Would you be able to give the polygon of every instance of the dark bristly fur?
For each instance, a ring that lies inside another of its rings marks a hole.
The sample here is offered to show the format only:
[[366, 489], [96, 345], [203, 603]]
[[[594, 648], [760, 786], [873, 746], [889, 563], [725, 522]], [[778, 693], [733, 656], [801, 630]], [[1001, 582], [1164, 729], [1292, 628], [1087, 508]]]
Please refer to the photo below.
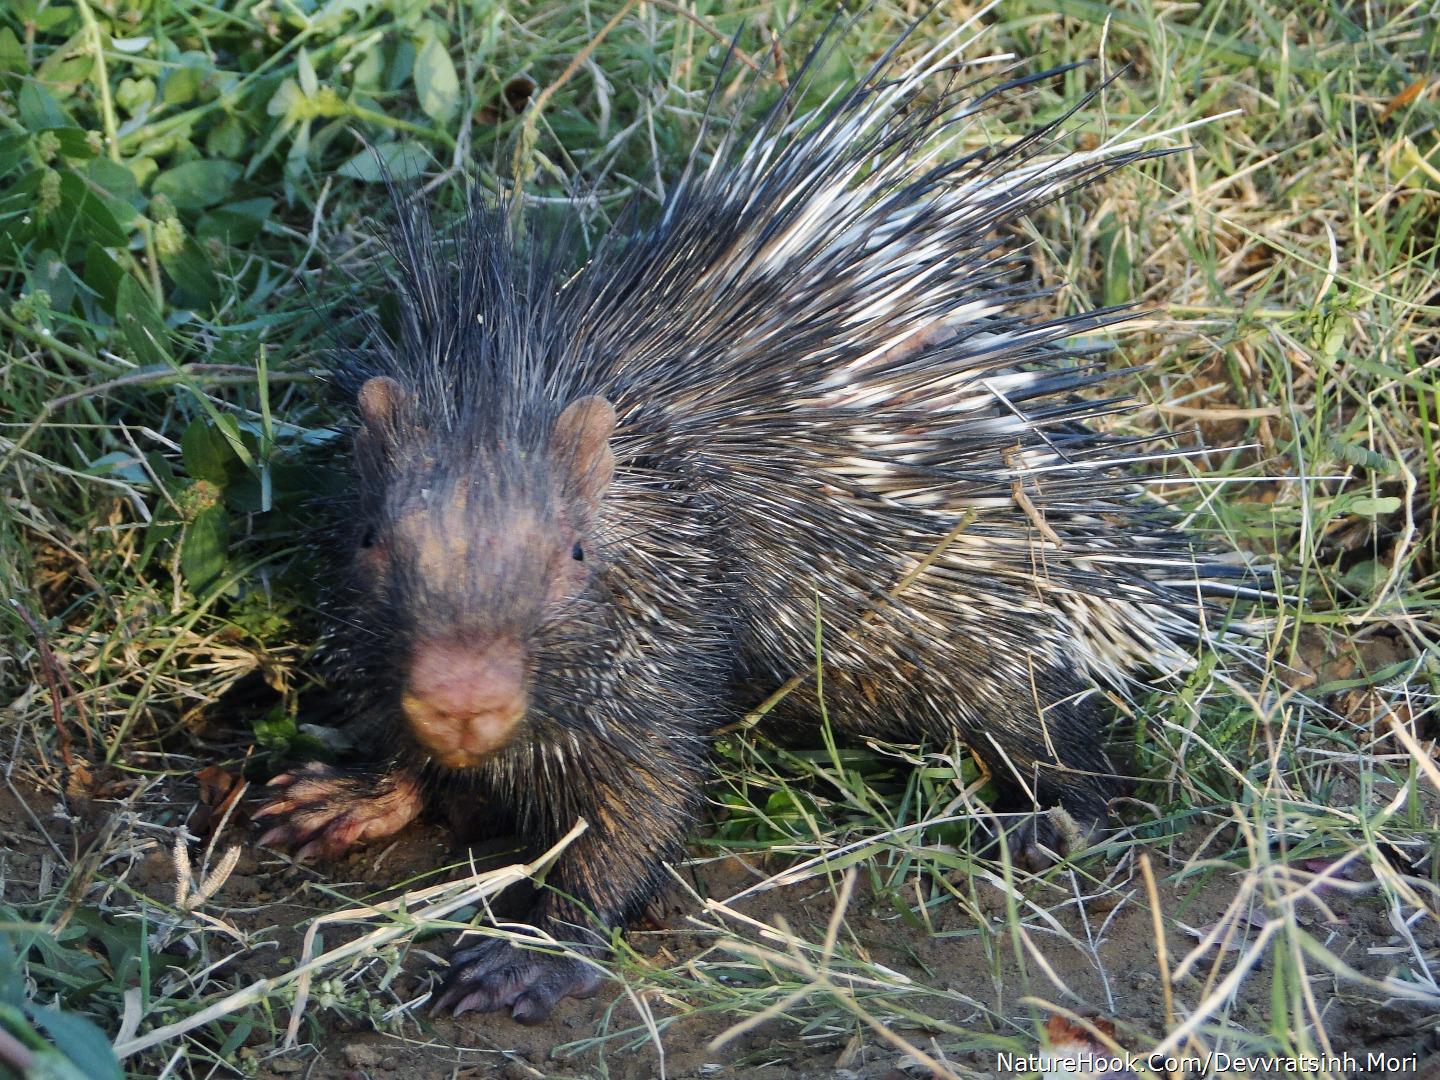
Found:
[[[1185, 670], [1197, 641], [1223, 639], [1204, 595], [1244, 592], [1130, 483], [1136, 464], [1167, 457], [1149, 444], [1105, 438], [1085, 425], [1118, 405], [1077, 396], [1106, 376], [1089, 350], [1066, 344], [1120, 321], [1117, 310], [1038, 319], [1021, 311], [1037, 295], [1019, 270], [1009, 227], [1041, 205], [1151, 151], [1133, 142], [1044, 160], [1067, 117], [1014, 142], [930, 158], [930, 150], [1040, 75], [978, 90], [954, 83], [955, 50], [938, 50], [912, 73], [895, 71], [888, 53], [855, 88], [807, 117], [792, 116], [819, 54], [752, 130], [729, 129], [708, 164], [697, 150], [651, 228], [612, 233], [589, 256], [513, 237], [502, 214], [476, 206], [444, 236], [402, 198], [394, 238], [396, 331], [370, 320], [367, 346], [346, 354], [333, 376], [351, 402], [379, 386], [358, 443], [353, 568], [336, 610], [333, 676], [383, 757], [387, 787], [466, 808], [544, 848], [583, 816], [590, 827], [551, 873], [533, 922], [570, 941], [591, 918], [619, 928], [653, 896], [700, 808], [708, 738], [738, 711], [813, 662], [816, 603], [822, 615], [827, 709], [838, 726], [873, 735], [962, 737], [1023, 805], [1065, 807], [1084, 828], [1103, 822], [1115, 772], [1102, 749], [1102, 682], [1124, 693], [1135, 669]], [[466, 768], [441, 768], [407, 728], [402, 703], [413, 648], [438, 634], [525, 642], [529, 708], [508, 744]], [[439, 1007], [513, 1010], [537, 1020], [564, 994], [593, 991], [596, 976], [582, 964], [490, 941], [458, 954]], [[357, 781], [305, 772], [282, 782], [273, 837], [338, 849], [355, 837]], [[614, 477], [601, 498], [576, 497], [578, 463], [555, 450], [561, 411], [596, 396], [614, 406]], [[558, 589], [552, 548], [574, 536], [586, 564], [573, 587]], [[971, 522], [903, 592], [896, 584], [965, 519]]]

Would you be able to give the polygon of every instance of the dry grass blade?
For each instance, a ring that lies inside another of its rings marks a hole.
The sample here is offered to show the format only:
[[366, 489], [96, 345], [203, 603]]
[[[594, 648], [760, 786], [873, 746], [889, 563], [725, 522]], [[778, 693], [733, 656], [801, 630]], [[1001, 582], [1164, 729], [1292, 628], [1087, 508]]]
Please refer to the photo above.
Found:
[[[456, 911], [496, 895], [513, 884], [532, 878], [550, 864], [585, 830], [586, 824], [580, 820], [564, 837], [530, 864], [517, 864], [408, 893], [392, 901], [331, 913], [316, 919], [307, 930], [301, 964], [285, 974], [253, 983], [172, 1024], [165, 1025], [116, 1045], [115, 1051], [122, 1059], [184, 1035], [225, 1016], [232, 1015], [294, 983], [296, 987], [296, 1001], [286, 1035], [286, 1045], [294, 1045], [309, 986], [315, 972], [414, 932], [416, 926], [443, 920]], [[315, 935], [322, 925], [378, 920], [387, 920], [390, 924], [316, 956], [312, 954]]]

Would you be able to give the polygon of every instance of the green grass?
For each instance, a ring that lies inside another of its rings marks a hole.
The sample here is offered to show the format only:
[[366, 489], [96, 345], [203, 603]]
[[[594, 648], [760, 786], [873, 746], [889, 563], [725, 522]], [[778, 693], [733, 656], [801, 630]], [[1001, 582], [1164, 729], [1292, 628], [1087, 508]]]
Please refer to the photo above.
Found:
[[[1426, 4], [1020, 0], [999, 4], [975, 53], [1014, 52], [1026, 67], [1092, 62], [1015, 100], [993, 133], [1020, 132], [1125, 69], [1077, 118], [1077, 139], [1191, 124], [1192, 151], [1130, 168], [1033, 219], [1037, 273], [1070, 309], [1134, 302], [1145, 313], [1124, 341], [1139, 409], [1113, 422], [1126, 433], [1178, 427], [1197, 481], [1165, 489], [1207, 528], [1274, 559], [1306, 601], [1276, 611], [1262, 696], [1203, 672], [1126, 717], [1145, 803], [1095, 859], [1022, 885], [963, 845], [974, 768], [959, 754], [878, 747], [799, 751], [738, 739], [724, 750], [720, 822], [701, 840], [700, 859], [743, 850], [819, 895], [818, 925], [761, 928], [726, 904], [692, 905], [699, 954], [673, 965], [623, 949], [614, 969], [632, 993], [570, 1048], [596, 1055], [663, 1036], [681, 1001], [725, 1026], [783, 1014], [775, 1039], [805, 1045], [899, 1039], [931, 1057], [1035, 1046], [1035, 1024], [1069, 1000], [1042, 959], [1091, 946], [1050, 914], [1100, 894], [1147, 904], [1142, 854], [1166, 892], [1168, 971], [1157, 1025], [1121, 1027], [1125, 1044], [1288, 1054], [1324, 1049], [1327, 994], [1376, 1003], [1407, 993], [1438, 1010], [1426, 918], [1436, 918], [1436, 771], [1429, 753], [1440, 686], [1440, 245], [1440, 25]], [[384, 208], [367, 139], [402, 176], [417, 170], [452, 199], [461, 173], [499, 193], [520, 178], [546, 213], [563, 213], [573, 178], [597, 181], [594, 199], [573, 209], [599, 230], [633, 191], [655, 197], [678, 174], [731, 33], [760, 65], [800, 6], [577, 3], [432, 7], [414, 0], [236, 5], [160, 0], [18, 1], [0, 12], [0, 610], [6, 782], [39, 808], [55, 797], [119, 799], [110, 829], [88, 850], [57, 847], [46, 890], [0, 897], [0, 1029], [57, 1061], [46, 1034], [96, 1076], [98, 1028], [113, 1037], [137, 988], [140, 1028], [196, 1025], [125, 1062], [132, 1075], [200, 1076], [222, 1061], [252, 1069], [283, 1038], [294, 981], [231, 1000], [247, 983], [219, 961], [243, 946], [185, 904], [147, 900], [132, 879], [145, 850], [168, 852], [185, 821], [173, 800], [202, 766], [304, 751], [296, 721], [316, 638], [308, 503], [324, 496], [332, 416], [311, 374], [338, 268], [364, 282], [378, 254], [370, 226]], [[411, 946], [409, 921], [393, 911], [362, 917], [394, 941], [382, 960], [329, 955], [309, 1015], [378, 1019], [390, 1031], [419, 1030], [385, 976]], [[852, 889], [908, 935], [958, 934], [974, 941], [980, 975], [956, 990], [896, 975], [852, 926]], [[832, 87], [875, 56], [913, 12], [883, 3], [862, 14], [816, 89]], [[1315, 923], [1330, 894], [1390, 920], [1375, 955]], [[1238, 903], [1200, 932], [1245, 939], [1234, 949], [1190, 951], [1188, 906], [1224, 887]], [[1309, 875], [1337, 858], [1363, 872], [1317, 898]], [[781, 45], [789, 69], [825, 18], [816, 5]], [[930, 18], [914, 45], [972, 6], [953, 3]], [[195, 948], [160, 962], [159, 941], [182, 937]]]

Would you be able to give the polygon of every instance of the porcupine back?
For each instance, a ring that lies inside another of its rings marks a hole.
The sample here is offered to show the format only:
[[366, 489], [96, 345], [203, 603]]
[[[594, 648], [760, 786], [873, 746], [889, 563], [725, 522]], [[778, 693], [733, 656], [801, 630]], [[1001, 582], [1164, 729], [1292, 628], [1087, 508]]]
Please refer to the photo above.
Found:
[[[1057, 739], [1070, 766], [1108, 773], [1090, 718], [1050, 732], [1036, 715], [1057, 700], [1085, 697], [1092, 678], [1126, 690], [1132, 668], [1183, 669], [1219, 617], [1204, 598], [1241, 593], [1229, 564], [1198, 558], [1191, 540], [1133, 484], [1136, 465], [1169, 456], [1152, 443], [1111, 439], [1086, 426], [1119, 404], [1078, 395], [1108, 377], [1094, 349], [1073, 344], [1128, 317], [1117, 309], [1041, 319], [1010, 233], [1028, 213], [1125, 163], [1160, 152], [1149, 139], [1115, 139], [1094, 152], [1056, 153], [1069, 113], [1017, 140], [992, 145], [983, 129], [988, 110], [1053, 72], [997, 83], [961, 84], [959, 58], [973, 43], [962, 26], [901, 73], [888, 52], [858, 84], [804, 116], [793, 110], [838, 35], [830, 34], [756, 126], [728, 130], [706, 163], [698, 149], [649, 229], [612, 231], [577, 272], [566, 244], [514, 244], [503, 215], [473, 208], [452, 242], [437, 240], [419, 214], [403, 212], [397, 241], [400, 332], [343, 361], [336, 375], [352, 396], [367, 377], [389, 373], [412, 391], [431, 431], [406, 481], [417, 489], [462, 474], [465, 448], [484, 444], [498, 513], [515, 510], [507, 491], [547, 491], [546, 440], [566, 402], [598, 394], [615, 406], [615, 478], [599, 511], [608, 598], [547, 655], [526, 736], [483, 767], [500, 790], [563, 765], [574, 724], [600, 726], [638, 761], [652, 737], [698, 739], [723, 720], [693, 688], [723, 682], [726, 655], [743, 683], [774, 684], [812, 662], [818, 604], [828, 684], [846, 726], [875, 732], [959, 731], [1027, 771]], [[362, 695], [393, 683], [394, 642], [346, 660]], [[447, 598], [413, 602], [431, 583], [409, 582], [409, 608], [443, 621]], [[942, 544], [938, 558], [895, 596], [896, 584]], [[1088, 783], [1088, 810], [1108, 789]]]
[[[743, 650], [761, 681], [783, 679], [812, 659], [818, 599], [827, 669], [870, 673], [855, 704], [877, 718], [903, 709], [914, 723], [916, 689], [895, 685], [933, 671], [936, 720], [956, 721], [955, 691], [1019, 693], [1029, 708], [988, 710], [1013, 716], [1031, 710], [1038, 667], [1078, 693], [1077, 671], [1125, 692], [1132, 669], [1185, 670], [1201, 637], [1228, 644], [1223, 611], [1207, 601], [1255, 593], [1234, 561], [1205, 554], [1135, 482], [1137, 466], [1175, 458], [1158, 441], [1108, 437], [1086, 426], [1124, 403], [1079, 394], [1112, 377], [1095, 346], [1077, 343], [1133, 316], [1125, 308], [1041, 317], [1012, 229], [1035, 210], [1127, 163], [1170, 151], [1151, 147], [1171, 133], [1113, 140], [1088, 153], [1057, 150], [1073, 110], [1019, 139], [992, 145], [984, 130], [988, 111], [1063, 69], [1005, 81], [962, 82], [960, 58], [975, 43], [962, 26], [902, 72], [888, 52], [854, 88], [807, 115], [792, 116], [793, 105], [823, 57], [818, 51], [753, 131], [731, 128], [707, 165], [694, 157], [652, 231], [603, 246], [564, 299], [583, 384], [622, 402], [620, 436], [636, 457], [680, 452], [727, 524], [718, 541], [743, 583], [736, 593]], [[888, 591], [959, 525], [939, 559], [894, 599]], [[888, 629], [856, 634], [867, 617]]]

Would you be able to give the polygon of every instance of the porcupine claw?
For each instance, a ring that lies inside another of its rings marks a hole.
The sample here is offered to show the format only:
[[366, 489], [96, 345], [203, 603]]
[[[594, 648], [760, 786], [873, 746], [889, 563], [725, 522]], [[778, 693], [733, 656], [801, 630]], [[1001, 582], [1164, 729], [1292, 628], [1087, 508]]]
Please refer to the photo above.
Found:
[[490, 1012], [509, 1007], [515, 1020], [528, 1025], [543, 1022], [563, 997], [587, 998], [598, 992], [602, 976], [596, 964], [579, 957], [517, 947], [508, 940], [492, 938], [453, 953], [443, 987], [432, 1008], [432, 1013], [451, 1011], [457, 1017], [467, 1012]]
[[347, 771], [321, 765], [313, 765], [275, 777], [268, 786], [276, 791], [271, 801], [252, 814], [253, 818], [276, 817], [283, 819], [259, 837], [259, 844], [297, 848], [296, 858], [322, 857], [335, 858], [357, 844], [397, 832], [417, 817], [424, 803], [416, 778], [404, 773], [378, 775], [364, 771]]

